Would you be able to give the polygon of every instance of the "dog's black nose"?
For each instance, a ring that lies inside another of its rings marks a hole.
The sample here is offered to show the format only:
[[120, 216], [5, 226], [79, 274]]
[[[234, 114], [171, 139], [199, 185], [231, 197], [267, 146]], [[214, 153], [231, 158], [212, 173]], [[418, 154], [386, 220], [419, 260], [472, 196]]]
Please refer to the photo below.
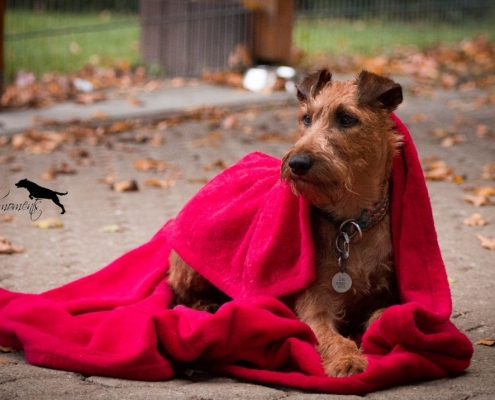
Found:
[[305, 154], [297, 154], [290, 157], [288, 164], [292, 172], [297, 175], [305, 175], [311, 168], [313, 164], [313, 160], [309, 156]]

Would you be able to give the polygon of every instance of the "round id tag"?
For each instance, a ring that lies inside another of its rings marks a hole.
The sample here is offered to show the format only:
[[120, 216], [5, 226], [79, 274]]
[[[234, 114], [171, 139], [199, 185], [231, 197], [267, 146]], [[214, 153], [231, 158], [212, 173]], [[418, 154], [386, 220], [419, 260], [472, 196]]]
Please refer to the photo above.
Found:
[[337, 272], [339, 273], [335, 274], [332, 280], [332, 286], [336, 292], [341, 293], [347, 292], [351, 287], [352, 285], [352, 278], [345, 272]]

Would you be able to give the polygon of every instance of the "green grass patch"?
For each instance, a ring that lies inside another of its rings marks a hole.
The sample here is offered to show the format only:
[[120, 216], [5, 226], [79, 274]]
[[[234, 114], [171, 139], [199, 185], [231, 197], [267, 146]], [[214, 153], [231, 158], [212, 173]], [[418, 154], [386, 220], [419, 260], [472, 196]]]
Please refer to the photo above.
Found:
[[78, 70], [88, 63], [104, 66], [111, 65], [114, 60], [127, 60], [132, 64], [140, 63], [139, 48], [139, 41], [140, 29], [138, 15], [115, 15], [107, 13], [97, 14], [80, 14], [20, 12], [8, 10], [6, 14], [6, 40], [5, 47], [6, 79], [11, 81], [17, 70], [25, 70], [34, 72], [39, 76], [48, 72], [70, 73]]
[[[138, 14], [96, 13], [39, 13], [31, 11], [18, 11], [6, 10], [5, 75], [7, 81], [11, 81], [18, 70], [34, 71], [38, 76], [48, 72], [72, 73], [78, 70], [88, 63], [109, 67], [116, 60], [127, 60], [132, 65], [142, 63], [139, 52], [140, 23]], [[428, 22], [393, 22], [377, 19], [359, 20], [355, 21], [319, 18], [299, 18], [295, 23], [293, 35], [294, 43], [309, 54], [308, 63], [319, 55], [354, 55], [371, 56], [383, 53], [387, 54], [394, 53], [400, 46], [415, 46], [419, 51], [437, 42], [449, 44], [458, 42], [465, 38], [471, 38], [480, 32], [484, 33], [491, 41], [495, 40], [495, 25], [489, 17], [480, 22], [465, 21], [455, 24]]]
[[495, 24], [487, 21], [479, 23], [471, 22], [465, 22], [456, 25], [437, 22], [387, 22], [377, 19], [352, 21], [331, 19], [312, 19], [306, 18], [298, 21], [295, 25], [293, 36], [294, 44], [304, 50], [311, 55], [326, 53], [337, 55], [355, 55], [372, 56], [382, 53], [389, 54], [395, 51], [398, 47], [414, 46], [420, 51], [435, 43], [454, 44], [466, 38], [471, 38], [482, 31], [490, 40], [495, 40]]

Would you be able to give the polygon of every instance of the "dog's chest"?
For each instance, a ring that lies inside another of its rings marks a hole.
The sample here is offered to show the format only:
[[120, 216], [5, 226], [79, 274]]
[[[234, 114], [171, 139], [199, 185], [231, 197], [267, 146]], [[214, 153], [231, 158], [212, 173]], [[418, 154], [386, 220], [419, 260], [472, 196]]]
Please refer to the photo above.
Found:
[[[344, 253], [338, 250], [343, 244], [335, 244], [340, 231], [332, 224], [325, 221], [313, 221], [313, 238], [315, 247], [316, 265], [316, 283], [319, 282], [337, 295], [358, 297], [388, 287], [393, 274], [392, 247], [388, 222], [388, 217], [380, 225], [363, 232], [363, 237], [359, 240], [351, 239]], [[338, 274], [346, 275], [350, 278], [349, 289], [343, 292], [339, 291], [332, 282]]]

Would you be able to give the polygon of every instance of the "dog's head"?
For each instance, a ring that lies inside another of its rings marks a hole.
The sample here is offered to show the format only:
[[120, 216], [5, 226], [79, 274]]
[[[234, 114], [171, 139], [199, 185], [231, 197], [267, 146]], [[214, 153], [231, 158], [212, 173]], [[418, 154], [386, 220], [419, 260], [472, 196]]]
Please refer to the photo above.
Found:
[[298, 119], [300, 138], [284, 157], [281, 172], [282, 178], [291, 184], [295, 192], [302, 195], [312, 204], [322, 209], [333, 212], [335, 208], [349, 202], [349, 207], [353, 207], [353, 202], [359, 201], [359, 207], [366, 207], [379, 199], [382, 194], [376, 193], [382, 189], [389, 177], [393, 158], [400, 143], [400, 137], [394, 133], [390, 114], [402, 101], [402, 87], [388, 78], [365, 71], [361, 72], [355, 80], [343, 82], [333, 81], [329, 70], [324, 69], [306, 77], [297, 87], [300, 106]]
[[28, 188], [30, 183], [31, 182], [26, 179], [23, 179], [21, 180], [14, 185], [18, 188]]

